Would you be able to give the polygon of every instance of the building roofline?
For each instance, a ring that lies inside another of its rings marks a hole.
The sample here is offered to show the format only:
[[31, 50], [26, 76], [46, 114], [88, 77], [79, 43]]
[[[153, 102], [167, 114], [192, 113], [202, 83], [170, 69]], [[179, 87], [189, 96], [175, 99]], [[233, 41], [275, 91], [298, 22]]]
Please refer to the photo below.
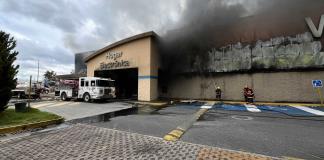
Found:
[[130, 42], [144, 38], [149, 37], [155, 37], [157, 36], [155, 32], [153, 31], [148, 31], [150, 32], [145, 32], [140, 34], [129, 37], [116, 42], [109, 45], [96, 51], [92, 54], [85, 58], [85, 61], [86, 63], [97, 56], [106, 51], [113, 48]]
[[76, 55], [76, 54], [80, 54], [93, 53], [97, 51], [98, 50], [93, 50], [89, 51], [86, 51], [73, 53]]

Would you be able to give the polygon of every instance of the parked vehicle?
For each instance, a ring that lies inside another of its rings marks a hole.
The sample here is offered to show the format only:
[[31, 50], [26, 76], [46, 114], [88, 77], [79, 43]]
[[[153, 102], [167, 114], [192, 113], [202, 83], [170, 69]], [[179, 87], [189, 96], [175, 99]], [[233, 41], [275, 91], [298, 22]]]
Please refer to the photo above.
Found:
[[[15, 89], [12, 90], [12, 94], [13, 94], [12, 96], [20, 99], [23, 98], [28, 98], [30, 93], [30, 98], [34, 99], [39, 98], [40, 98], [39, 92], [40, 93], [42, 92], [42, 88], [40, 83], [33, 83], [31, 87], [28, 86], [30, 85], [26, 83], [23, 84], [18, 84]], [[31, 91], [30, 89], [31, 88]]]
[[61, 100], [66, 101], [72, 99], [82, 99], [86, 102], [90, 102], [91, 100], [108, 99], [116, 98], [114, 80], [109, 79], [105, 78], [95, 77], [80, 77], [79, 80], [61, 80], [57, 89], [55, 92], [55, 96], [60, 96]]

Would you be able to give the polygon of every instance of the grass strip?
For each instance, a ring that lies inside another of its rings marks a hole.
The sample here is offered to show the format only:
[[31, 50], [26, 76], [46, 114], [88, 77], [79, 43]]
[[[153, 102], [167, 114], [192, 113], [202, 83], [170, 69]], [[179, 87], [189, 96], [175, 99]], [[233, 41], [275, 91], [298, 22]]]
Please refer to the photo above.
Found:
[[15, 112], [15, 109], [7, 109], [3, 112], [0, 113], [0, 128], [3, 128], [12, 126], [28, 124], [33, 123], [61, 118], [60, 116], [50, 113], [41, 111], [37, 109], [33, 108], [30, 108], [28, 112]]

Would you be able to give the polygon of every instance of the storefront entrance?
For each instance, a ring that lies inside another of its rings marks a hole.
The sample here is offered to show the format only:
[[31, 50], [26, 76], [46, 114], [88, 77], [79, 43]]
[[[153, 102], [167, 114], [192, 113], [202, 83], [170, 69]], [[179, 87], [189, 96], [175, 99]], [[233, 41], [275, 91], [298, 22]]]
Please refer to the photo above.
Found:
[[94, 75], [97, 77], [111, 78], [111, 79], [115, 80], [116, 92], [116, 97], [120, 99], [136, 99], [137, 101], [138, 95], [138, 68], [132, 68], [128, 69], [123, 69], [107, 70], [95, 71]]

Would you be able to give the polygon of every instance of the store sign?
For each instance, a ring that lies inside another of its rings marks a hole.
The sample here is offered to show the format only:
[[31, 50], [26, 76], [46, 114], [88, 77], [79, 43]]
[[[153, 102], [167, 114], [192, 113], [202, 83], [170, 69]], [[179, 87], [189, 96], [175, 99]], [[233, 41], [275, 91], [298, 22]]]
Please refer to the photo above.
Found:
[[123, 54], [123, 52], [110, 52], [106, 54], [106, 59], [111, 60], [113, 60], [113, 62], [104, 63], [106, 62], [104, 62], [100, 63], [100, 70], [106, 70], [119, 68], [128, 67], [130, 66], [130, 62], [129, 61], [121, 60], [120, 59], [122, 58]]
[[305, 20], [314, 37], [319, 38], [322, 36], [324, 25], [324, 14], [322, 15], [321, 16], [320, 22], [318, 28], [316, 28], [311, 18], [310, 17], [306, 17]]
[[115, 60], [122, 57], [123, 53], [124, 52], [119, 51], [121, 52], [110, 52], [106, 54], [106, 58], [109, 59]]

